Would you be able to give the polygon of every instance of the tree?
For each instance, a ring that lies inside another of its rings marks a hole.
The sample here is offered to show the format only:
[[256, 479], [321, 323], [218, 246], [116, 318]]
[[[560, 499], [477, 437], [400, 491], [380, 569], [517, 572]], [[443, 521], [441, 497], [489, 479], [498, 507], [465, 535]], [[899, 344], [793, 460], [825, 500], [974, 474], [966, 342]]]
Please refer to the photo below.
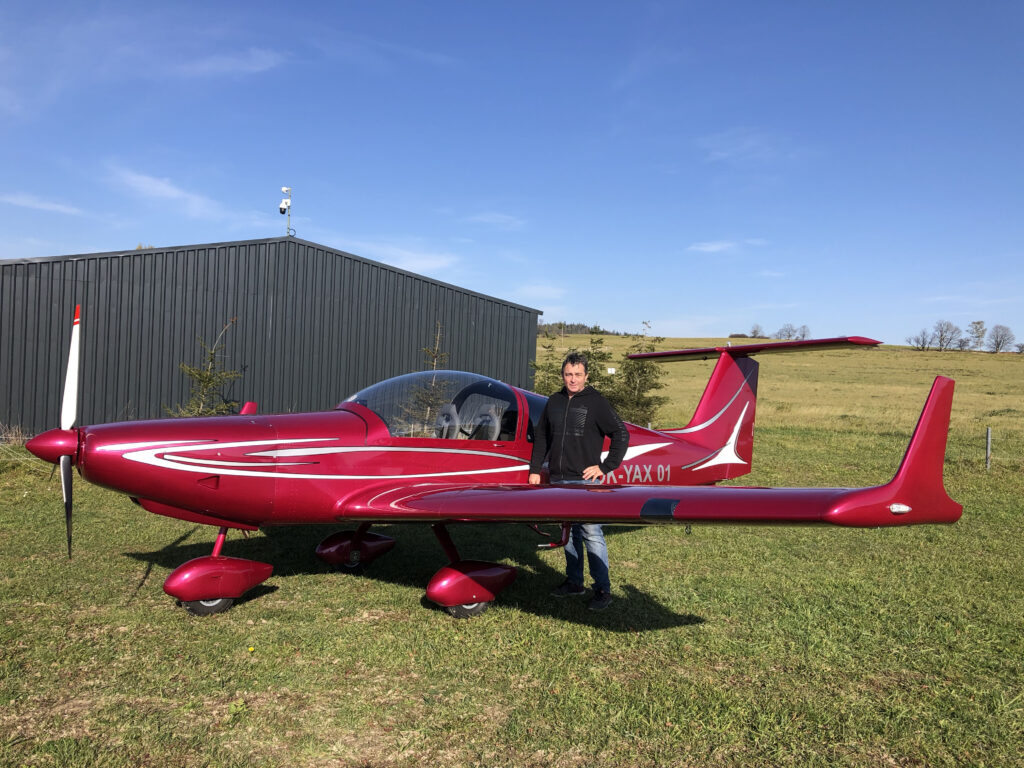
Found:
[[923, 351], [929, 349], [933, 342], [933, 334], [926, 329], [922, 329], [918, 334], [906, 338], [906, 343], [916, 350]]
[[1017, 353], [1022, 354], [1024, 354], [1024, 343], [1017, 343], [1016, 345], [1016, 349]]
[[441, 351], [442, 325], [439, 320], [436, 323], [436, 328], [434, 342], [431, 347], [425, 347], [421, 349], [425, 354], [425, 365], [432, 370], [437, 370], [439, 366], [443, 366], [446, 362], [449, 354]]
[[760, 324], [755, 323], [751, 328], [748, 335], [752, 338], [765, 338], [766, 336], [764, 330]]
[[[609, 390], [602, 392], [624, 420], [643, 426], [654, 422], [658, 409], [668, 401], [668, 397], [652, 395], [652, 392], [665, 387], [661, 379], [664, 373], [660, 364], [648, 359], [632, 359], [624, 357], [611, 381]], [[664, 340], [663, 337], [647, 337], [651, 322], [643, 321], [643, 333], [632, 335], [626, 354], [655, 351], [657, 344]]]
[[946, 320], [941, 320], [936, 322], [933, 328], [933, 342], [936, 348], [940, 351], [945, 351], [953, 348], [962, 334], [962, 330], [951, 322]]
[[979, 320], [970, 322], [968, 327], [967, 334], [970, 338], [974, 349], [980, 349], [983, 347], [985, 338], [987, 331], [984, 321]]
[[797, 332], [796, 327], [789, 323], [786, 323], [777, 331], [773, 334], [773, 338], [781, 340], [791, 340], [796, 336]]
[[238, 405], [238, 401], [226, 399], [222, 391], [224, 386], [229, 382], [242, 376], [241, 372], [224, 368], [223, 364], [224, 336], [238, 318], [232, 318], [223, 328], [212, 345], [207, 345], [202, 338], [196, 338], [204, 354], [204, 362], [197, 366], [192, 366], [183, 362], [179, 364], [180, 370], [192, 381], [189, 400], [183, 405], [179, 405], [172, 409], [165, 408], [169, 415], [180, 417], [222, 415], [233, 412]]
[[988, 334], [987, 349], [993, 353], [998, 353], [1010, 347], [1015, 342], [1015, 336], [1009, 327], [1002, 325], [994, 325]]
[[810, 338], [810, 331], [807, 325], [801, 325], [796, 331], [795, 338], [799, 340], [804, 340]]
[[965, 335], [959, 338], [956, 343], [956, 347], [958, 351], [968, 351], [972, 348], [973, 341], [970, 336]]

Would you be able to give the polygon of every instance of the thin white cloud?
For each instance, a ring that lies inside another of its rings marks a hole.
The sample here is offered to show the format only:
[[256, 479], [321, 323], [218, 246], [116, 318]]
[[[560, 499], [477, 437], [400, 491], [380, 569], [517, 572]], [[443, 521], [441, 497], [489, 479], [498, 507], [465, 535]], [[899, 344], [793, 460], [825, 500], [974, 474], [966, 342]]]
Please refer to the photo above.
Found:
[[704, 242], [696, 242], [687, 247], [687, 250], [705, 253], [717, 253], [734, 250], [738, 245], [732, 241], [706, 241]]
[[758, 310], [786, 310], [790, 309], [801, 308], [804, 304], [797, 302], [777, 302], [775, 303], [769, 302], [757, 304], [753, 305], [752, 304], [751, 309]]
[[526, 224], [525, 220], [515, 216], [498, 212], [483, 212], [467, 218], [469, 222], [489, 225], [504, 230], [521, 230]]
[[956, 304], [972, 304], [978, 306], [989, 306], [1002, 304], [1019, 302], [1021, 300], [1017, 297], [990, 297], [984, 298], [977, 296], [955, 295], [942, 295], [938, 296], [923, 297], [922, 302], [927, 303]]
[[691, 315], [685, 316], [654, 319], [652, 323], [652, 328], [657, 328], [657, 334], [672, 337], [696, 337], [696, 338], [721, 335], [721, 329], [727, 319], [717, 315]]
[[756, 247], [760, 247], [766, 245], [768, 241], [758, 238], [749, 238], [738, 241], [726, 240], [696, 242], [687, 247], [687, 250], [705, 253], [720, 253], [740, 249], [745, 246]]
[[280, 52], [268, 49], [252, 47], [243, 52], [221, 54], [199, 58], [179, 64], [176, 69], [180, 74], [191, 77], [205, 77], [242, 74], [257, 74], [276, 68], [284, 62], [286, 57]]
[[566, 291], [564, 287], [556, 285], [535, 283], [519, 286], [515, 291], [516, 295], [526, 300], [540, 300], [547, 301], [560, 299], [565, 295]]
[[644, 81], [677, 64], [681, 57], [678, 52], [660, 45], [648, 45], [637, 50], [622, 69], [613, 79], [611, 85], [613, 90], [622, 90]]
[[76, 207], [42, 199], [33, 195], [25, 193], [12, 193], [0, 195], [0, 202], [20, 207], [43, 211], [60, 213], [70, 215], [83, 215], [83, 211]]
[[416, 273], [435, 273], [452, 268], [459, 262], [459, 257], [453, 253], [414, 246], [401, 245], [393, 242], [381, 241], [358, 241], [346, 240], [345, 249], [360, 256]]
[[201, 219], [222, 219], [225, 215], [222, 206], [215, 201], [203, 195], [187, 191], [173, 183], [170, 179], [157, 177], [122, 168], [113, 168], [112, 173], [115, 182], [139, 198], [170, 203], [174, 204], [189, 217]]
[[391, 55], [434, 66], [450, 66], [459, 60], [447, 54], [379, 40], [372, 40], [373, 45]]
[[563, 305], [543, 305], [545, 306], [535, 307], [541, 311], [542, 321], [547, 323], [556, 322], [563, 320], [566, 322], [575, 322], [572, 320], [565, 320], [574, 311]]
[[404, 64], [410, 63], [415, 66], [428, 66], [438, 68], [448, 68], [458, 64], [459, 60], [447, 54], [354, 34], [346, 30], [328, 27], [317, 30], [306, 43], [326, 57], [346, 60], [363, 70], [378, 73], [392, 72]]
[[[5, 113], [12, 115], [18, 115], [22, 113], [23, 109], [22, 101], [15, 89], [17, 79], [7, 74], [15, 62], [15, 54], [11, 49], [5, 46], [0, 46], [0, 114]], [[12, 79], [10, 85], [2, 81], [8, 78]]]
[[201, 23], [174, 10], [154, 5], [125, 14], [87, 9], [79, 11], [69, 8], [58, 21], [49, 14], [35, 14], [17, 29], [17, 36], [7, 36], [0, 51], [0, 112], [20, 117], [31, 116], [59, 102], [67, 92], [138, 81], [163, 81], [170, 77], [191, 79], [260, 74], [283, 64], [287, 56], [271, 46], [248, 45], [244, 29], [238, 24], [212, 24], [208, 19]]
[[764, 132], [746, 128], [737, 128], [698, 139], [697, 144], [704, 152], [706, 162], [722, 162], [734, 164], [743, 164], [751, 162], [767, 162], [777, 159], [781, 153], [777, 146], [777, 141]]

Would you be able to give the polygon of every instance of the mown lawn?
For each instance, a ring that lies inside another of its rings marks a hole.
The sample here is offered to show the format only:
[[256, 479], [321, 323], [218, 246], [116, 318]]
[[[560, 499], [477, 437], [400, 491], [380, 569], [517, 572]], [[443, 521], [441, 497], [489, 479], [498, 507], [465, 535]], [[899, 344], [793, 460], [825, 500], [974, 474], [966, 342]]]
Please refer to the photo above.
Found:
[[[107, 766], [750, 766], [1024, 766], [1024, 544], [1020, 533], [1024, 510], [1024, 356], [880, 350], [762, 356], [753, 484], [860, 485], [886, 481], [898, 462], [935, 373], [958, 379], [946, 472], [949, 491], [965, 508], [964, 519], [952, 526], [877, 530], [711, 526], [608, 529], [615, 601], [605, 614], [588, 613], [584, 601], [551, 599], [546, 592], [561, 580], [562, 554], [535, 550], [536, 536], [523, 526], [465, 526], [452, 529], [464, 556], [514, 563], [521, 574], [487, 614], [457, 622], [425, 601], [422, 588], [445, 559], [426, 525], [390, 526], [400, 545], [362, 577], [340, 576], [317, 562], [311, 550], [329, 529], [293, 527], [230, 539], [225, 553], [275, 563], [274, 577], [227, 613], [203, 619], [186, 615], [160, 588], [170, 569], [211, 549], [212, 530], [144, 513], [121, 496], [77, 483], [74, 560], [65, 560], [59, 485], [46, 465], [9, 446], [0, 452], [0, 765]], [[662, 414], [665, 425], [685, 422], [711, 370], [706, 362], [667, 365], [674, 405]], [[984, 466], [985, 426], [993, 426], [996, 455], [991, 471]]]

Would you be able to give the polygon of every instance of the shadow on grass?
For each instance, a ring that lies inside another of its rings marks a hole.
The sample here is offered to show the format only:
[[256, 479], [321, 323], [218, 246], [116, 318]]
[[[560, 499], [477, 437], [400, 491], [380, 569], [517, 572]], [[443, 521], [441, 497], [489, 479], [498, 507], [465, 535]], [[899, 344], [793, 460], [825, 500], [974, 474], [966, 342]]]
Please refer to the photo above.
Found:
[[[463, 559], [500, 561], [517, 566], [518, 576], [511, 586], [502, 592], [492, 607], [507, 606], [526, 613], [604, 628], [610, 631], [629, 632], [701, 624], [701, 617], [673, 612], [656, 599], [628, 584], [615, 584], [615, 564], [612, 560], [613, 602], [604, 612], [588, 611], [589, 593], [583, 597], [555, 598], [548, 593], [564, 580], [564, 556], [561, 549], [541, 550], [536, 546], [546, 540], [522, 524], [452, 524], [447, 527]], [[331, 526], [282, 526], [264, 528], [261, 534], [242, 539], [234, 532], [224, 547], [224, 554], [274, 564], [274, 579], [333, 572], [313, 554], [317, 543], [340, 528]], [[431, 577], [448, 562], [429, 525], [412, 523], [374, 526], [373, 531], [396, 538], [396, 549], [369, 565], [363, 577], [337, 572], [338, 579], [365, 578], [424, 589]], [[138, 594], [156, 566], [170, 571], [189, 560], [211, 554], [214, 535], [206, 541], [188, 541], [200, 530], [198, 526], [156, 552], [125, 552], [129, 557], [148, 564], [132, 597]], [[257, 586], [236, 602], [248, 602], [279, 589], [274, 583]], [[636, 531], [638, 526], [605, 526], [606, 539]], [[423, 597], [422, 604], [429, 609], [445, 611]], [[288, 588], [302, 589], [298, 579], [288, 583]]]

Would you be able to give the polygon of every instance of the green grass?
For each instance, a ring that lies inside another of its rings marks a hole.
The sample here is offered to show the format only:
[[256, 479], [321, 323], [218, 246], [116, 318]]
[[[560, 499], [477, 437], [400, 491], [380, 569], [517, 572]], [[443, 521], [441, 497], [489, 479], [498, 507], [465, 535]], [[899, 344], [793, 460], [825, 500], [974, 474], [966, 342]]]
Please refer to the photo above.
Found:
[[[182, 561], [210, 552], [213, 530], [147, 514], [116, 494], [76, 483], [75, 558], [66, 562], [59, 482], [20, 448], [0, 448], [0, 766], [751, 766], [1024, 766], [1024, 544], [1020, 535], [1024, 484], [1023, 357], [881, 349], [762, 357], [753, 484], [869, 484], [886, 480], [898, 462], [935, 373], [958, 379], [946, 472], [948, 489], [966, 508], [958, 525], [875, 530], [735, 526], [608, 528], [615, 601], [605, 614], [589, 614], [583, 601], [548, 598], [564, 567], [561, 552], [537, 552], [535, 535], [522, 526], [453, 526], [463, 556], [517, 564], [521, 575], [486, 615], [470, 621], [456, 621], [425, 603], [422, 589], [444, 558], [427, 526], [381, 527], [400, 543], [363, 578], [334, 574], [317, 562], [311, 550], [329, 529], [290, 527], [230, 538], [225, 553], [275, 563], [273, 579], [226, 614], [205, 618], [189, 617], [161, 591], [162, 580]], [[672, 381], [665, 424], [686, 422], [707, 378], [708, 363], [666, 365]], [[996, 457], [989, 472], [984, 467], [984, 427], [993, 426]]]

